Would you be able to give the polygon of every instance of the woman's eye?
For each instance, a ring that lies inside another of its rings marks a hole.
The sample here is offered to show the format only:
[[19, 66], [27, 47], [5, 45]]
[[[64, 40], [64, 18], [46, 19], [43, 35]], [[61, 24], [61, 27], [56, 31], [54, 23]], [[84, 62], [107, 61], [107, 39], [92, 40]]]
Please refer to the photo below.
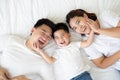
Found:
[[64, 36], [64, 34], [61, 35]]
[[77, 21], [76, 24], [79, 24], [80, 21]]

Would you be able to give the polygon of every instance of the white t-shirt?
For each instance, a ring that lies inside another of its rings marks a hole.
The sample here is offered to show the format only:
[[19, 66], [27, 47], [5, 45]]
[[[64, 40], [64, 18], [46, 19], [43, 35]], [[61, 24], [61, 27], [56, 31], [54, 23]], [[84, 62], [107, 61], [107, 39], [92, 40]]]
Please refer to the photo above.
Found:
[[38, 74], [42, 79], [43, 80], [54, 80], [52, 68], [48, 63], [46, 63], [42, 57], [38, 55], [34, 52], [28, 49], [25, 44], [26, 43], [26, 39], [16, 36], [2, 36], [4, 37], [0, 37], [0, 48], [1, 48], [0, 50], [2, 51], [1, 60], [1, 66], [5, 68], [9, 71], [12, 76], [24, 75], [31, 74]]
[[80, 51], [80, 42], [71, 42], [68, 46], [64, 47], [58, 48], [53, 56], [54, 58], [55, 56], [56, 60], [54, 64], [54, 70], [56, 78], [56, 80], [69, 80], [74, 77], [84, 72], [84, 71], [88, 71], [90, 68], [84, 61], [82, 54]]
[[[88, 55], [89, 59], [96, 59], [104, 55], [107, 56], [109, 56], [120, 50], [120, 38], [115, 38], [104, 35], [95, 35], [95, 39], [91, 46], [90, 45], [87, 49], [86, 47], [85, 50]], [[100, 15], [98, 19], [99, 19], [101, 27], [109, 28], [116, 27], [119, 21], [120, 21], [120, 17], [116, 14], [109, 11], [106, 11], [104, 12]], [[119, 70], [120, 70], [120, 60], [116, 62], [113, 66], [115, 68]]]

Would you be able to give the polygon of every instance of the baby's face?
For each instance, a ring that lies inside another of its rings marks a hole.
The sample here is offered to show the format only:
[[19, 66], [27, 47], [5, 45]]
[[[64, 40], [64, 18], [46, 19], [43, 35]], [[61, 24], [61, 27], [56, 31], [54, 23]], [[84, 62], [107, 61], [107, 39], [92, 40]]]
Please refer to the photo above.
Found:
[[62, 29], [57, 31], [54, 33], [54, 39], [57, 45], [61, 47], [63, 47], [69, 45], [70, 41], [70, 33], [67, 32]]

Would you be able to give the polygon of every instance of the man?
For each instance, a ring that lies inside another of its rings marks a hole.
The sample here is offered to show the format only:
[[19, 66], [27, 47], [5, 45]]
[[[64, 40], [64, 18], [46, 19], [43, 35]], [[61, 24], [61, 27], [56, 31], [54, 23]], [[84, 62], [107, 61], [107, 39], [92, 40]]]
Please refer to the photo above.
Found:
[[[45, 47], [50, 41], [51, 40], [52, 30], [55, 25], [53, 22], [47, 19], [41, 19], [39, 20], [38, 20], [36, 24], [34, 26], [31, 31], [31, 34], [29, 38], [25, 39], [21, 37], [15, 36], [8, 36], [10, 37], [3, 36], [3, 39], [1, 36], [0, 43], [0, 47], [2, 51], [1, 62], [1, 66], [8, 70], [10, 73], [12, 77], [18, 76], [19, 75], [23, 75], [32, 73], [36, 73], [40, 75], [42, 79], [43, 80], [54, 80], [52, 74], [46, 75], [49, 73], [50, 69], [47, 69], [50, 67], [48, 67], [49, 65], [42, 60], [42, 58], [33, 50], [33, 46], [39, 46], [40, 49], [41, 47], [41, 49]], [[8, 74], [7, 71], [1, 68], [3, 70], [0, 70], [0, 75], [4, 78], [6, 78], [1, 80], [8, 80], [6, 79], [10, 76], [5, 75]]]

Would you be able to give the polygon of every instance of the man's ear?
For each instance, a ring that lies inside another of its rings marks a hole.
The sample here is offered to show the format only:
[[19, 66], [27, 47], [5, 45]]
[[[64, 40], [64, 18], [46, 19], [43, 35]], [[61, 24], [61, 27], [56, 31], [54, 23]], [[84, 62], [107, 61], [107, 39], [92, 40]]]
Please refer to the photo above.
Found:
[[32, 34], [35, 30], [34, 26], [31, 30], [31, 32]]
[[31, 35], [35, 30], [34, 26], [31, 30]]

